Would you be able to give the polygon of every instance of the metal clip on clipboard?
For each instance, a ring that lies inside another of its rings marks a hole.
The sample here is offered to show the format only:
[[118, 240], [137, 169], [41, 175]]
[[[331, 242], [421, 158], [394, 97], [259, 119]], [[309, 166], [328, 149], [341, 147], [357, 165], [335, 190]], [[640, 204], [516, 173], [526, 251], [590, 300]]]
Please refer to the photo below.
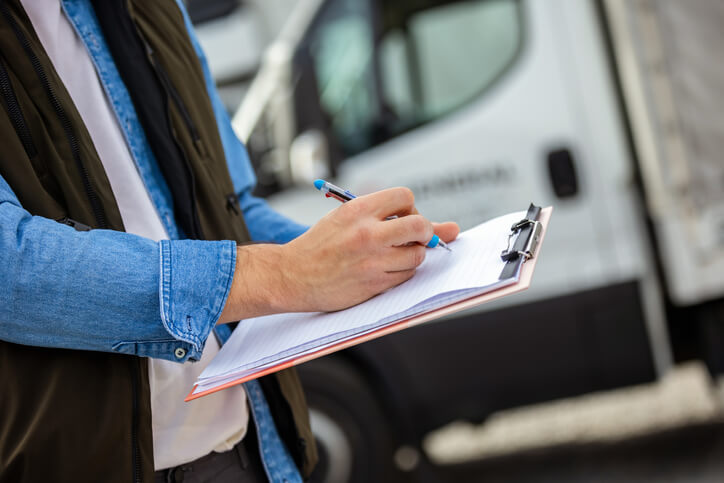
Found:
[[[511, 232], [508, 239], [508, 245], [501, 255], [502, 260], [507, 262], [499, 278], [502, 280], [515, 276], [523, 263], [534, 256], [539, 242], [542, 229], [542, 224], [537, 220], [542, 208], [531, 204], [524, 219], [514, 224], [511, 228]], [[515, 240], [511, 247], [511, 242], [515, 236]]]

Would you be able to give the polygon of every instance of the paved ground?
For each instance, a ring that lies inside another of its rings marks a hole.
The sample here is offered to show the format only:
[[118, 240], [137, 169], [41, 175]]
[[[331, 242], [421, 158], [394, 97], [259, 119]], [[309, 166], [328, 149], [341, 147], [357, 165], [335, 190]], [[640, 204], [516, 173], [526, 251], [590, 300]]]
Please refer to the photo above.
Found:
[[688, 426], [631, 438], [619, 442], [570, 444], [534, 449], [486, 459], [478, 462], [454, 465], [436, 471], [439, 481], [462, 482], [558, 482], [724, 482], [724, 423], [714, 424], [708, 423]]
[[724, 482], [724, 384], [714, 384], [702, 366], [693, 364], [677, 368], [658, 383], [512, 410], [499, 413], [479, 427], [458, 422], [428, 436], [426, 450], [435, 465], [424, 469], [424, 482], [485, 482], [489, 481], [552, 482], [645, 481], [678, 482]]

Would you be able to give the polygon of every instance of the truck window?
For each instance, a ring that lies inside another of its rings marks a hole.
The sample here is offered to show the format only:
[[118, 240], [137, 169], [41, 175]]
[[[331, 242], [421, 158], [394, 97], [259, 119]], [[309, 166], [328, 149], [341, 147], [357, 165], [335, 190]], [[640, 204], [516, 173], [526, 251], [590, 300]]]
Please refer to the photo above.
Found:
[[323, 12], [309, 40], [309, 47], [315, 73], [320, 105], [330, 121], [333, 133], [342, 144], [345, 152], [357, 152], [363, 150], [372, 142], [370, 130], [374, 125], [379, 115], [377, 107], [378, 97], [374, 67], [374, 21], [372, 5], [369, 1], [351, 0], [333, 0]]
[[314, 71], [320, 106], [329, 124], [326, 129], [345, 156], [351, 156], [417, 127], [440, 118], [460, 108], [483, 93], [512, 65], [520, 50], [522, 42], [521, 6], [518, 0], [415, 0], [403, 2], [384, 2], [380, 0], [331, 0], [321, 11], [306, 39], [305, 46]]

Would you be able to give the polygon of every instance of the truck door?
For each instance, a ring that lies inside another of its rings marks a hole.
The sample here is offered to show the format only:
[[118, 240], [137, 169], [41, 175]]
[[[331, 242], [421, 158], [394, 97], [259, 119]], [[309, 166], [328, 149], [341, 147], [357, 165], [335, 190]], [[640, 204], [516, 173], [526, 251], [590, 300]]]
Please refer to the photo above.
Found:
[[[361, 194], [400, 184], [414, 189], [418, 209], [431, 220], [456, 220], [464, 230], [496, 215], [525, 209], [531, 201], [556, 208], [531, 290], [483, 308], [485, 314], [467, 314], [458, 320], [434, 323], [358, 347], [355, 360], [367, 359], [385, 366], [378, 371], [391, 379], [389, 392], [397, 389], [415, 417], [415, 427], [422, 432], [453, 418], [477, 418], [497, 409], [649, 380], [671, 364], [656, 278], [650, 257], [623, 122], [596, 2], [577, 0], [413, 0], [389, 2], [366, 0], [330, 0], [324, 2], [296, 49], [293, 66], [295, 123], [299, 141], [324, 138], [335, 183]], [[273, 207], [295, 219], [312, 223], [335, 206], [311, 188], [311, 178], [306, 185], [284, 190], [268, 198]]]

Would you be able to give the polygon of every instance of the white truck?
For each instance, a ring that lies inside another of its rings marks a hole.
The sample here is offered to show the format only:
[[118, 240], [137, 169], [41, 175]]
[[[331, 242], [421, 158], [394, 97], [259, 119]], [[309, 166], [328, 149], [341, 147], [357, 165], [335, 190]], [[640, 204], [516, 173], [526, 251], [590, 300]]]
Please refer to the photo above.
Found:
[[401, 471], [413, 477], [445, 474], [426, 460], [420, 442], [427, 432], [455, 419], [481, 420], [500, 409], [648, 381], [661, 376], [676, 362], [692, 357], [705, 360], [714, 374], [724, 370], [723, 332], [724, 260], [724, 74], [720, 53], [724, 47], [724, 3], [716, 0], [301, 0], [291, 3], [288, 21], [261, 59], [260, 68], [233, 120], [238, 135], [246, 142], [259, 178], [258, 191], [278, 210], [301, 222], [313, 223], [335, 205], [312, 188], [312, 179], [323, 176], [359, 195], [400, 184], [414, 189], [418, 209], [433, 221], [455, 220], [465, 229], [497, 215], [526, 208], [529, 202], [556, 207], [531, 290], [473, 312], [406, 331], [300, 366], [324, 460], [317, 481], [402, 481]]

